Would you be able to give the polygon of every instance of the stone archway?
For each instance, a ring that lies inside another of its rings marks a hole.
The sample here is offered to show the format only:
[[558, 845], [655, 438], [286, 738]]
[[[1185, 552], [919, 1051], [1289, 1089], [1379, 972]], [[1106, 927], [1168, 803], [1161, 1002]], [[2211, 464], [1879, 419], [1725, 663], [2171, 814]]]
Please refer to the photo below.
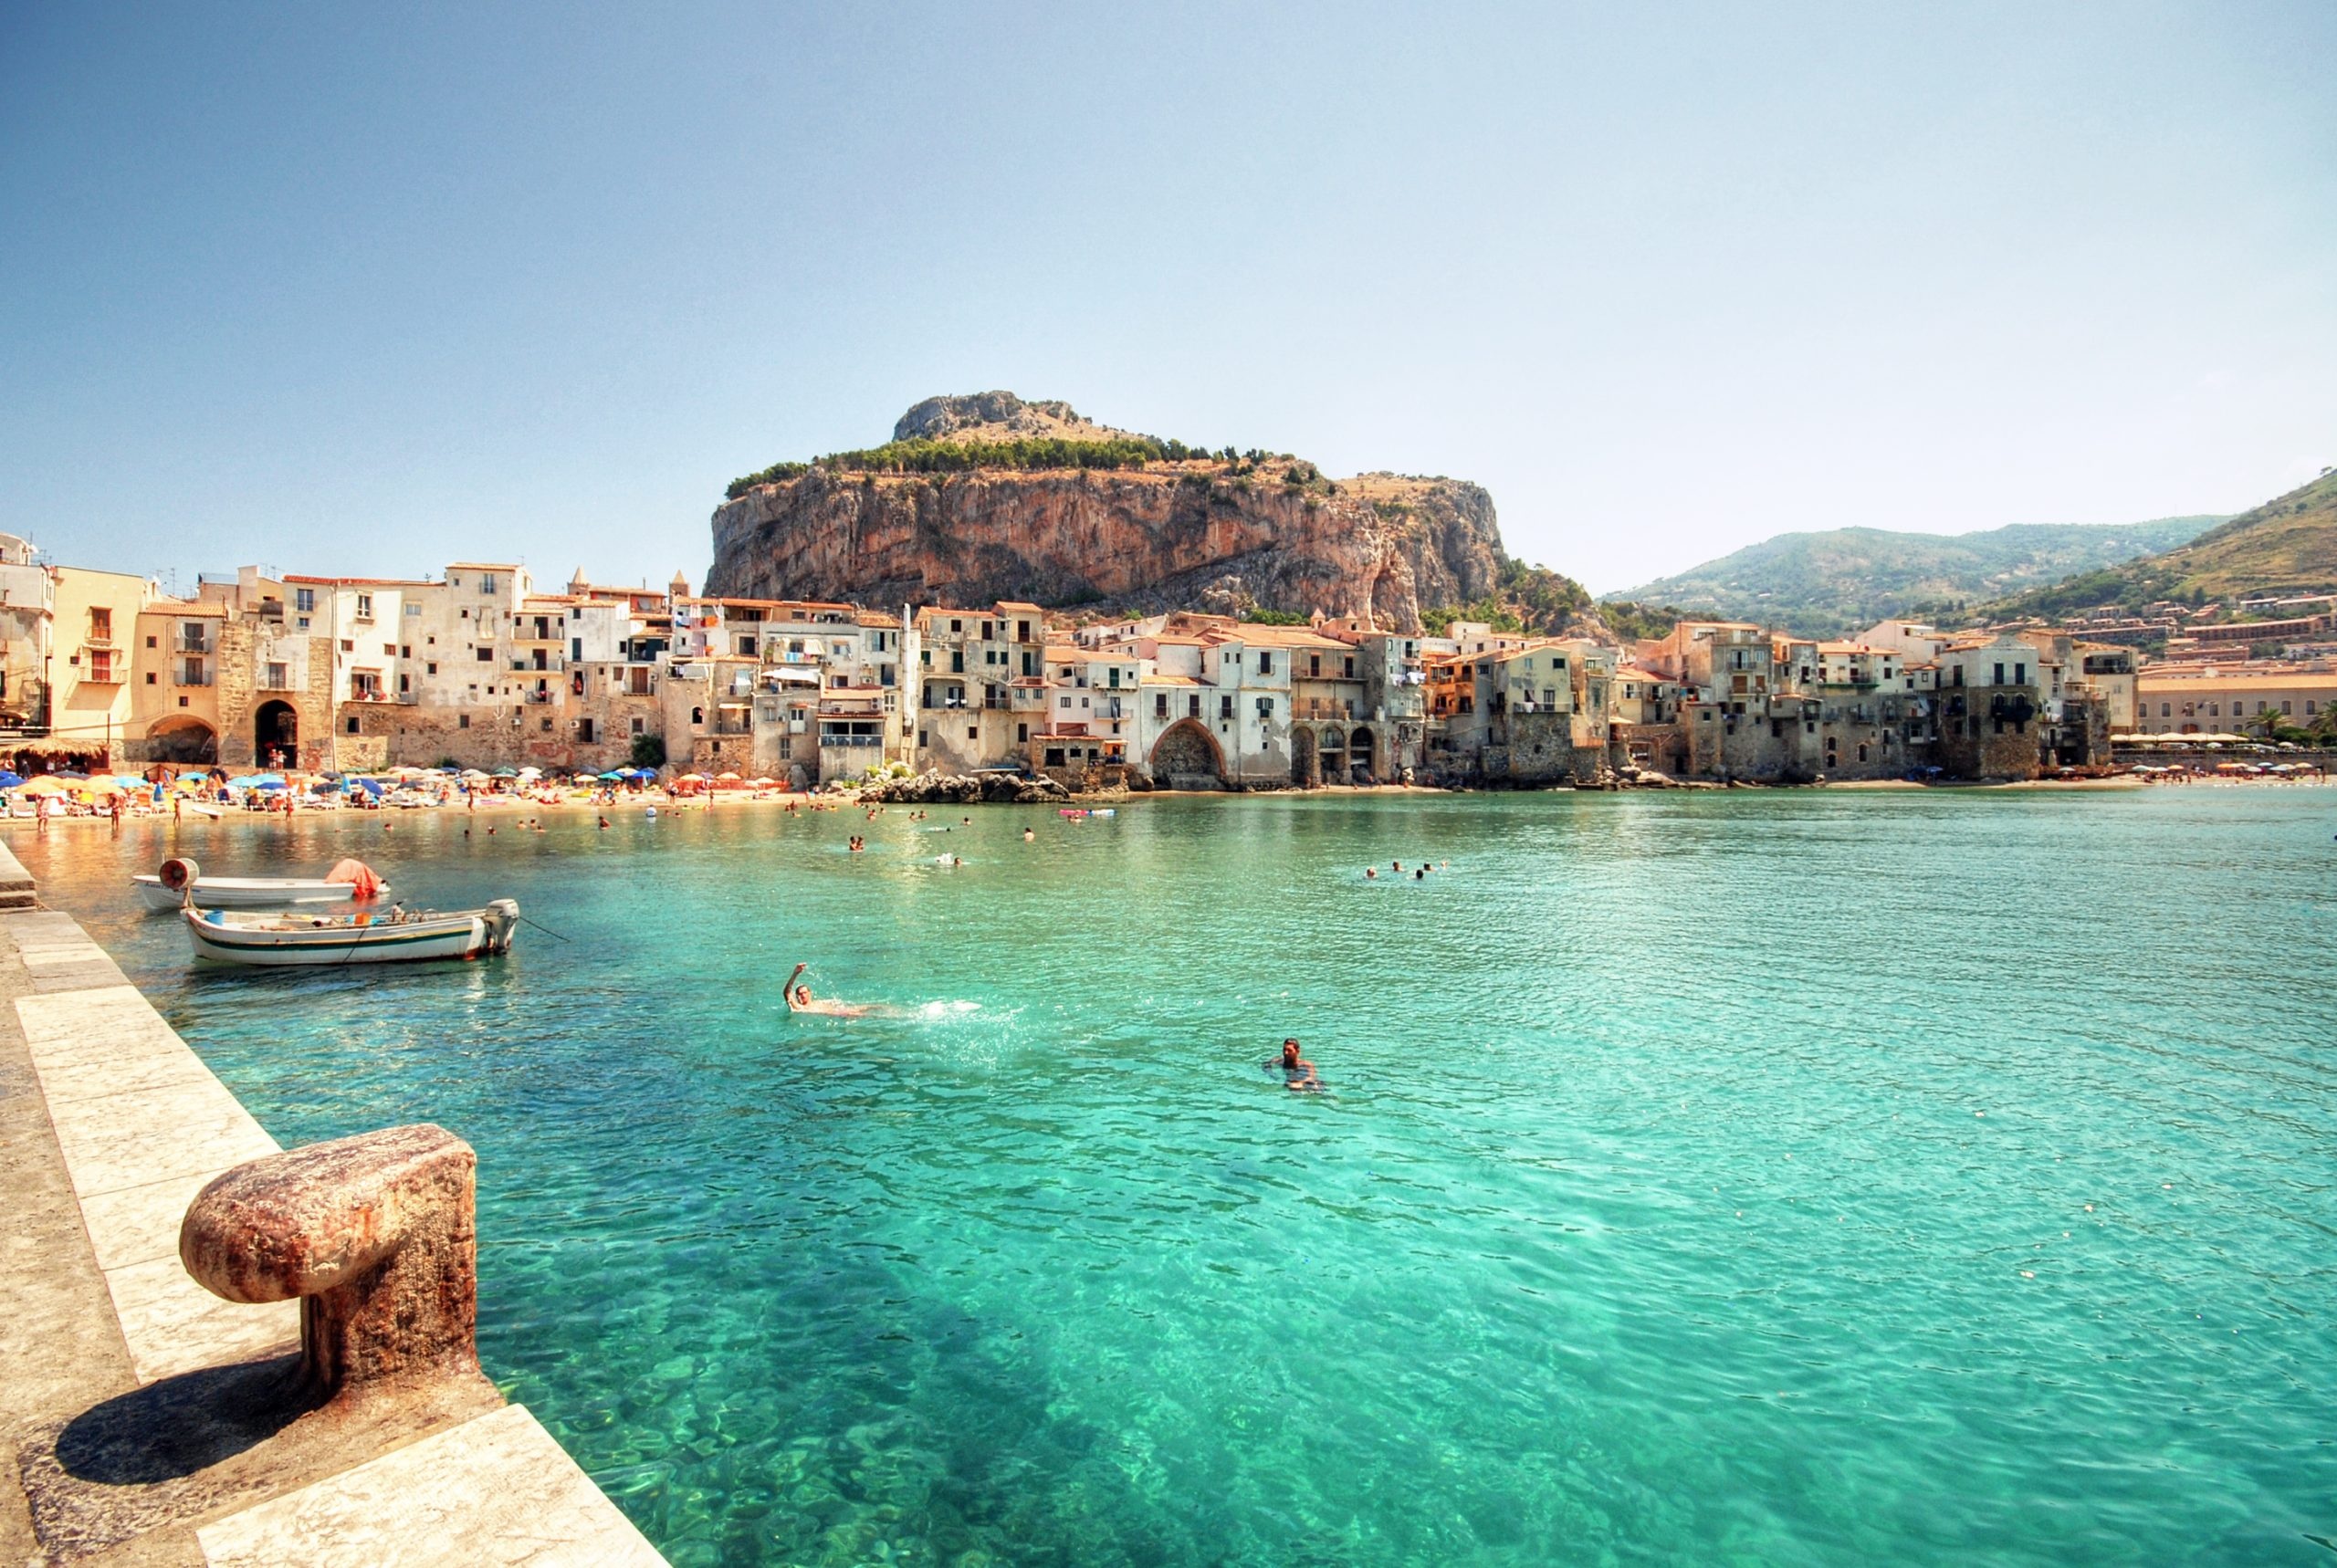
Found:
[[297, 766], [299, 758], [299, 722], [297, 711], [288, 702], [270, 698], [257, 708], [254, 721], [255, 763], [264, 768]]
[[155, 722], [148, 730], [146, 756], [148, 761], [181, 765], [211, 765], [218, 761], [218, 738], [216, 730], [204, 720], [189, 716], [170, 716]]
[[1290, 736], [1292, 784], [1302, 789], [1320, 788], [1323, 782], [1323, 762], [1315, 733], [1310, 727], [1294, 725]]
[[1198, 721], [1187, 717], [1171, 726], [1156, 739], [1147, 762], [1156, 787], [1168, 789], [1221, 789], [1226, 781], [1222, 752], [1214, 736]]
[[1319, 765], [1322, 779], [1325, 783], [1344, 784], [1348, 782], [1347, 741], [1345, 733], [1336, 726], [1325, 727], [1318, 739]]
[[1350, 732], [1347, 737], [1348, 779], [1357, 783], [1375, 782], [1380, 769], [1376, 753], [1376, 738], [1371, 728], [1359, 727]]

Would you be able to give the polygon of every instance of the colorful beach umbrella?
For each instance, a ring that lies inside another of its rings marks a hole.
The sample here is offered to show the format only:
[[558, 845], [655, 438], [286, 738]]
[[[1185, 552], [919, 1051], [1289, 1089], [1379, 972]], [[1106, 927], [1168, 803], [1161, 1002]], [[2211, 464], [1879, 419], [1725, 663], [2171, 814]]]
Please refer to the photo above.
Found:
[[15, 789], [24, 784], [25, 779], [12, 769], [0, 769], [0, 789]]

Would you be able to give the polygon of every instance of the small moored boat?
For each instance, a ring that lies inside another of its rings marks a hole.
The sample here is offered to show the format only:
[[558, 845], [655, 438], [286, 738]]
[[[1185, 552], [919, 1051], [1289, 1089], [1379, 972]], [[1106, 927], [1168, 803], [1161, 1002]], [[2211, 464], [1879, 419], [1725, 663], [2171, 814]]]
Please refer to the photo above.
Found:
[[388, 886], [365, 862], [347, 858], [336, 863], [324, 878], [242, 878], [203, 875], [194, 860], [175, 858], [163, 862], [157, 873], [134, 875], [132, 880], [149, 910], [173, 910], [184, 904], [191, 886], [195, 905], [204, 908], [271, 908], [366, 903], [388, 891]]
[[498, 899], [480, 909], [449, 912], [393, 910], [347, 915], [269, 914], [183, 907], [182, 916], [198, 958], [261, 967], [316, 966], [438, 959], [466, 959], [508, 953], [520, 915], [516, 900]]

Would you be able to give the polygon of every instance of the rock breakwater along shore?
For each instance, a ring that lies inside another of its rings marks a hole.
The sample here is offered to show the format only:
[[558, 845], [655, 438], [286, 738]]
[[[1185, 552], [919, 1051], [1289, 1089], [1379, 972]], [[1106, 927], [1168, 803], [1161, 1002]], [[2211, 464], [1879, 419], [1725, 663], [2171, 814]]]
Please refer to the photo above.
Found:
[[1389, 630], [1418, 631], [1424, 610], [1475, 603], [1500, 589], [1506, 565], [1490, 494], [1467, 481], [1376, 474], [1332, 481], [1305, 459], [1263, 453], [1210, 452], [1082, 421], [1070, 407], [996, 392], [926, 400], [903, 417], [887, 446], [781, 465], [737, 482], [712, 517], [715, 554], [707, 591], [727, 596], [837, 600], [868, 604], [1030, 602], [1052, 608], [1246, 611], [1356, 617]]
[[1026, 778], [1015, 773], [948, 774], [935, 769], [914, 777], [875, 783], [861, 788], [855, 798], [859, 802], [891, 804], [1058, 804], [1071, 801], [1074, 794], [1060, 782], [1048, 777]]

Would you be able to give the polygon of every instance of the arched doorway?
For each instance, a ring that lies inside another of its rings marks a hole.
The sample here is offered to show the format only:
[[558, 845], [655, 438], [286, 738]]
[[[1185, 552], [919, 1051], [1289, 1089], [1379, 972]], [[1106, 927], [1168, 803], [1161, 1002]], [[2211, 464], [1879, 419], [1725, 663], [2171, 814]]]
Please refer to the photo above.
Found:
[[148, 761], [180, 765], [209, 765], [218, 761], [216, 731], [206, 722], [191, 716], [171, 716], [156, 722], [149, 729], [146, 751]]
[[1156, 740], [1148, 757], [1148, 767], [1156, 787], [1168, 789], [1221, 789], [1225, 782], [1222, 752], [1214, 737], [1200, 722], [1188, 718], [1174, 724]]
[[1347, 737], [1348, 773], [1352, 781], [1360, 784], [1375, 783], [1378, 770], [1376, 754], [1376, 738], [1371, 729], [1358, 727]]
[[1294, 727], [1291, 733], [1291, 783], [1302, 789], [1319, 788], [1323, 781], [1322, 761], [1314, 732], [1305, 727]]
[[1327, 783], [1343, 784], [1348, 782], [1347, 761], [1347, 742], [1345, 733], [1336, 726], [1324, 729], [1318, 743], [1320, 754], [1320, 769], [1323, 780]]
[[298, 715], [291, 705], [280, 699], [270, 699], [260, 706], [255, 715], [255, 762], [263, 768], [273, 768], [298, 765]]

